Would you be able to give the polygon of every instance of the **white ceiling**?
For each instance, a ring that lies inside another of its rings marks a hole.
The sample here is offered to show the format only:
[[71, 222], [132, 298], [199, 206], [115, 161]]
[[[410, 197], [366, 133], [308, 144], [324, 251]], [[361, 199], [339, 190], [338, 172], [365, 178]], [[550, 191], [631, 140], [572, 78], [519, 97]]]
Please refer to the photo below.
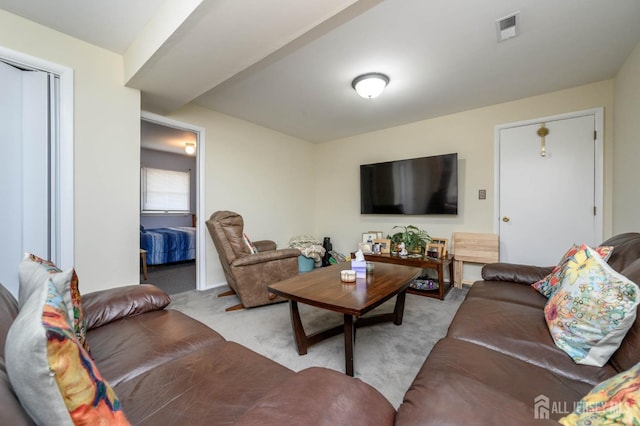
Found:
[[[417, 0], [190, 0], [195, 9], [126, 81], [128, 86], [142, 89], [143, 109], [165, 114], [191, 102], [313, 142], [323, 142], [370, 131], [612, 78], [640, 39], [640, 0], [487, 0], [483, 1]], [[0, 0], [1, 8], [126, 56], [142, 29], [171, 3], [186, 0], [121, 0], [105, 2], [78, 0]], [[350, 86], [354, 76], [371, 71], [386, 73], [392, 81], [380, 97], [369, 101], [358, 97]], [[501, 43], [496, 42], [495, 20], [519, 10], [521, 36]]]

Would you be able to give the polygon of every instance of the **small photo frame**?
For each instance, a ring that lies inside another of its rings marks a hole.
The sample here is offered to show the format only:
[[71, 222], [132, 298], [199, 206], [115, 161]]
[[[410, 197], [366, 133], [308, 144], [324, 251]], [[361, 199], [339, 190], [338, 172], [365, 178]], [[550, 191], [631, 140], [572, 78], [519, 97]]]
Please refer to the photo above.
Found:
[[391, 241], [392, 240], [388, 239], [377, 238], [373, 240], [375, 245], [376, 244], [380, 244], [380, 254], [389, 254], [391, 250]]
[[362, 242], [365, 243], [369, 242], [369, 241], [373, 242], [374, 240], [378, 238], [378, 233], [375, 231], [368, 231], [370, 232], [366, 232], [362, 233]]
[[[433, 259], [440, 259], [442, 256], [442, 245], [437, 243], [428, 243], [425, 252], [425, 256], [426, 256]], [[431, 253], [434, 253], [434, 249], [435, 249], [435, 253], [437, 253], [436, 257]]]
[[444, 238], [436, 237], [432, 237], [432, 242], [428, 245], [437, 245], [440, 247], [439, 252], [439, 258], [446, 257], [447, 257], [448, 253], [447, 246], [448, 248], [448, 239]]

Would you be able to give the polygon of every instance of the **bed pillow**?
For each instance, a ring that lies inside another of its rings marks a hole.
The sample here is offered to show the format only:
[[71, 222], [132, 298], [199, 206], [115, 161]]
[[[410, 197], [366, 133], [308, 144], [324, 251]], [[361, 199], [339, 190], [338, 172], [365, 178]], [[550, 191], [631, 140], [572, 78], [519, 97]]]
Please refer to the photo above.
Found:
[[614, 376], [597, 385], [584, 397], [577, 403], [573, 412], [559, 420], [562, 425], [569, 426], [577, 425], [620, 424], [631, 425], [639, 423], [640, 415], [640, 362], [633, 367]]
[[255, 254], [259, 252], [258, 251], [257, 249], [249, 238], [247, 234], [245, 233], [243, 233], [243, 238], [245, 243], [249, 250], [251, 254]]
[[[554, 294], [558, 287], [558, 283], [561, 281], [567, 261], [579, 251], [588, 246], [584, 245], [578, 246], [574, 244], [562, 257], [551, 273], [546, 276], [542, 279], [532, 284], [532, 287], [549, 299]], [[600, 246], [594, 249], [606, 262], [611, 255], [614, 246]]]
[[68, 316], [70, 319], [77, 338], [89, 354], [91, 354], [89, 344], [86, 338], [86, 328], [79, 285], [78, 277], [73, 267], [64, 272], [58, 268], [55, 264], [30, 253], [25, 253], [23, 260], [19, 266], [19, 279], [20, 283], [19, 294], [19, 307], [21, 308], [32, 293], [41, 286], [42, 282], [51, 277], [53, 283], [56, 287], [58, 291], [63, 297], [65, 304], [68, 308]]
[[57, 425], [80, 424], [102, 424], [117, 425], [128, 424], [118, 399], [110, 386], [101, 376], [94, 362], [78, 341], [67, 314], [68, 310], [62, 296], [50, 276], [35, 289], [23, 305], [7, 334], [5, 359], [8, 376], [14, 390], [24, 408], [37, 424], [53, 424]]
[[612, 269], [595, 250], [585, 247], [568, 259], [559, 287], [544, 307], [545, 319], [556, 345], [570, 355], [576, 363], [595, 366], [603, 366], [620, 345], [629, 329], [634, 323], [639, 302], [639, 290], [635, 283]]

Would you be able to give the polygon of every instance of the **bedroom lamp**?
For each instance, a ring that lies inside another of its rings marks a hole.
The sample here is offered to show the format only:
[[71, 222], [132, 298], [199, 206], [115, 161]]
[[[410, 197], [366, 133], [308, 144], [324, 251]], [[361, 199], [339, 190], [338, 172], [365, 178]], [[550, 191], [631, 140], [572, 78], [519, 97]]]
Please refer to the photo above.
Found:
[[185, 145], [185, 152], [190, 155], [193, 155], [195, 152], [195, 144], [192, 142], [186, 142]]
[[370, 99], [379, 96], [390, 81], [387, 75], [380, 73], [368, 73], [356, 77], [352, 82], [352, 86], [354, 89], [361, 97]]

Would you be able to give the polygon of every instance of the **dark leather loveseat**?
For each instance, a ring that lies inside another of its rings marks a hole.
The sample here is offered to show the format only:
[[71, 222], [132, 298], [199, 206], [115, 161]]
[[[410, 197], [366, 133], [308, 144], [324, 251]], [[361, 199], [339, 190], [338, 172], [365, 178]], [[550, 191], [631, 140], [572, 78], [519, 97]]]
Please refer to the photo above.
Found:
[[[576, 403], [598, 383], [630, 368], [640, 361], [640, 315], [635, 321], [619, 348], [604, 367], [579, 365], [554, 344], [544, 318], [543, 308], [547, 299], [529, 285], [551, 272], [551, 268], [496, 263], [485, 266], [482, 271], [483, 281], [475, 282], [450, 325], [447, 336], [438, 342], [430, 353], [406, 394], [397, 414], [396, 425], [436, 425], [501, 424], [526, 425], [557, 424], [557, 420], [571, 412]], [[640, 283], [640, 233], [619, 234], [601, 244], [615, 247], [608, 262], [611, 267], [636, 283]]]
[[[136, 285], [87, 294], [82, 297], [88, 331], [87, 336], [95, 362], [102, 376], [111, 384], [120, 400], [126, 417], [132, 424], [153, 425], [196, 425], [241, 424], [253, 425], [314, 424], [345, 424], [358, 425], [393, 424], [395, 410], [379, 392], [363, 382], [335, 371], [322, 368], [312, 368], [296, 373], [240, 345], [226, 340], [214, 330], [176, 310], [164, 309], [171, 301], [167, 294], [151, 285]], [[16, 426], [34, 424], [15, 395], [5, 369], [5, 342], [8, 331], [18, 311], [16, 300], [0, 285], [0, 424]]]

